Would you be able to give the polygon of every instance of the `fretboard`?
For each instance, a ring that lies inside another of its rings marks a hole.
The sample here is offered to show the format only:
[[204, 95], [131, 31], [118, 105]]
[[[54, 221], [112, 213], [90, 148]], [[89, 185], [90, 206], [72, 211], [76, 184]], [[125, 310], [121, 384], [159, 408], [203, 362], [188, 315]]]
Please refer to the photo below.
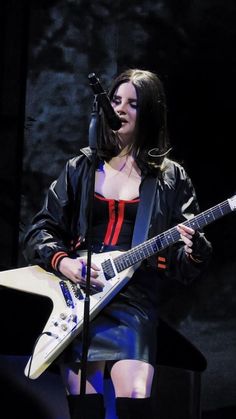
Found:
[[[177, 225], [160, 234], [148, 240], [143, 243], [138, 245], [127, 251], [115, 258], [114, 257], [114, 262], [117, 272], [121, 272], [126, 269], [161, 251], [162, 250], [175, 243], [180, 239], [180, 235], [177, 229]], [[235, 206], [233, 206], [229, 199], [224, 201], [186, 221], [182, 223], [182, 224], [197, 230], [201, 229], [207, 225], [229, 213], [234, 210], [235, 210]], [[235, 200], [235, 198], [230, 198]]]

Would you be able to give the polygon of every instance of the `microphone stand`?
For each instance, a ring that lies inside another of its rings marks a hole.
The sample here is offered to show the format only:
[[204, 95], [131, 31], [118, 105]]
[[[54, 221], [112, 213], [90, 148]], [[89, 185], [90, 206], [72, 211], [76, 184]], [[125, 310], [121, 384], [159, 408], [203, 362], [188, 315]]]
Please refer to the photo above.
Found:
[[96, 93], [94, 100], [93, 107], [89, 129], [89, 145], [92, 152], [91, 173], [89, 181], [89, 207], [88, 224], [87, 241], [88, 245], [87, 258], [87, 271], [85, 292], [84, 309], [83, 327], [82, 338], [82, 349], [81, 372], [81, 378], [80, 395], [83, 397], [86, 393], [86, 374], [87, 364], [88, 342], [89, 338], [90, 304], [90, 273], [91, 265], [92, 243], [91, 241], [92, 237], [92, 228], [93, 206], [94, 197], [95, 177], [97, 158], [97, 146], [100, 134], [100, 110], [98, 96]]

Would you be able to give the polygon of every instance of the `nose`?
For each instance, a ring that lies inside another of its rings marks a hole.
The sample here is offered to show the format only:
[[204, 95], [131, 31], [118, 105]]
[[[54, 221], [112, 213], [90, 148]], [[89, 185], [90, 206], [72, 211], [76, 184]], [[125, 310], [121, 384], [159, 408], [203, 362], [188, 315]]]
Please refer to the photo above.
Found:
[[117, 113], [126, 113], [126, 108], [125, 103], [126, 102], [122, 101], [118, 104], [117, 103], [116, 109]]

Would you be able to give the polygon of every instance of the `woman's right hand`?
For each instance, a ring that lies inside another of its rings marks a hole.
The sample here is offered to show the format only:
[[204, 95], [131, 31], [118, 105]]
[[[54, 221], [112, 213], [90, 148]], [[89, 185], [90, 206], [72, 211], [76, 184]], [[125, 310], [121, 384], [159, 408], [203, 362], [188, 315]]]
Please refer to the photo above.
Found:
[[[87, 269], [87, 259], [82, 257], [78, 257], [74, 259], [68, 257], [64, 257], [60, 262], [59, 267], [59, 271], [66, 277], [76, 284], [83, 285], [83, 287], [86, 283]], [[103, 282], [99, 278], [99, 274], [100, 270], [97, 265], [91, 262], [90, 281], [91, 286], [98, 288], [103, 288], [104, 286]]]

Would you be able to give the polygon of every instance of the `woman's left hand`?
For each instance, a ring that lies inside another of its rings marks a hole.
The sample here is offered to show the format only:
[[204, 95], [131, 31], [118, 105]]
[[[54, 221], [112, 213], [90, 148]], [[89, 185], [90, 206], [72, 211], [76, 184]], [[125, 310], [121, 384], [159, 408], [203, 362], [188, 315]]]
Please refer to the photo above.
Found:
[[192, 252], [193, 241], [193, 237], [195, 233], [195, 230], [182, 224], [179, 224], [177, 227], [178, 232], [180, 233], [180, 237], [181, 239], [185, 244], [184, 248], [186, 253], [189, 254], [193, 253]]
[[177, 227], [178, 232], [179, 230], [181, 240], [185, 243], [184, 249], [186, 254], [191, 259], [198, 263], [208, 259], [211, 255], [212, 251], [212, 247], [210, 242], [206, 239], [205, 235], [197, 230], [195, 230], [180, 223]]

